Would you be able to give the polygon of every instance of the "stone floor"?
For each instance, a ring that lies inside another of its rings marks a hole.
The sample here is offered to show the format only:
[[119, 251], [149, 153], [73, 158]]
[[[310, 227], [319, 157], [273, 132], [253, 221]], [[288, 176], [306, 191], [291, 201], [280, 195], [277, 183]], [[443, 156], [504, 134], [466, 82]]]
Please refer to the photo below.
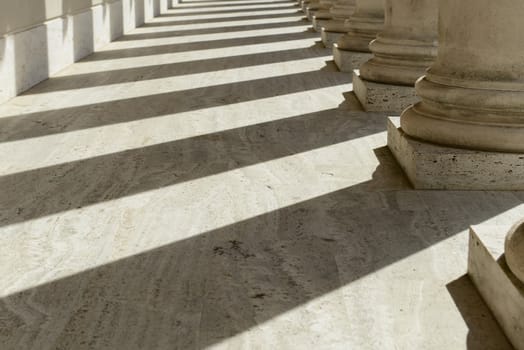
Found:
[[413, 191], [386, 146], [386, 115], [363, 113], [351, 97], [351, 75], [338, 72], [310, 25], [289, 0], [190, 0], [0, 107], [0, 349], [507, 349], [511, 348], [465, 273], [469, 225], [505, 222], [522, 216], [524, 193]]

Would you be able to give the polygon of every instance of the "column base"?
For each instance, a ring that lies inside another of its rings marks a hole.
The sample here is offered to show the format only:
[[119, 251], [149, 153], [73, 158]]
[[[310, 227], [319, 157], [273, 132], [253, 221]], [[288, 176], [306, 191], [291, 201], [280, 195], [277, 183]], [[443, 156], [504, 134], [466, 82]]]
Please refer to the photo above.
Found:
[[470, 231], [468, 271], [470, 277], [500, 325], [507, 337], [516, 349], [524, 349], [524, 284], [516, 279], [509, 269], [504, 258], [504, 239], [510, 227], [480, 225], [471, 227]]
[[351, 72], [355, 69], [358, 69], [361, 65], [372, 57], [372, 53], [359, 52], [340, 49], [336, 43], [333, 46], [333, 54], [334, 60], [338, 68], [342, 72]]
[[325, 47], [328, 48], [332, 48], [333, 46], [344, 33], [328, 31], [325, 30], [325, 28], [322, 28], [321, 35], [322, 41]]
[[389, 117], [388, 122], [388, 146], [399, 164], [413, 185], [417, 189], [466, 190], [524, 190], [524, 154], [495, 152], [488, 152], [454, 148], [418, 141], [405, 134], [400, 127], [400, 117]]
[[318, 18], [316, 15], [313, 19], [313, 27], [316, 32], [320, 32], [322, 31], [322, 27], [324, 27], [331, 19], [322, 18]]
[[308, 7], [306, 10], [306, 15], [308, 20], [312, 22], [314, 22], [313, 21], [315, 14], [320, 10], [317, 8], [312, 8]]
[[303, 13], [307, 15], [308, 10], [307, 9], [309, 5], [309, 2], [302, 2], [301, 8]]
[[358, 99], [365, 111], [374, 112], [389, 112], [399, 114], [406, 108], [420, 100], [420, 98], [416, 95], [414, 87], [377, 83], [365, 80], [359, 74], [358, 70], [353, 70], [353, 90]]

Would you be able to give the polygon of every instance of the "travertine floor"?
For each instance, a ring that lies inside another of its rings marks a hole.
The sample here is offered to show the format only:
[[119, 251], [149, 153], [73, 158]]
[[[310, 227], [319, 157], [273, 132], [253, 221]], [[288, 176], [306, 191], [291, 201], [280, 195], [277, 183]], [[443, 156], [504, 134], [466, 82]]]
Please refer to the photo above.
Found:
[[511, 348], [466, 276], [467, 226], [487, 222], [496, 223], [521, 216], [524, 193], [413, 191], [385, 145], [385, 115], [364, 113], [343, 98], [351, 90], [350, 75], [337, 72], [331, 60], [331, 51], [323, 48], [292, 2], [280, 0], [187, 1], [182, 5], [0, 107], [0, 298], [0, 349], [506, 349]]

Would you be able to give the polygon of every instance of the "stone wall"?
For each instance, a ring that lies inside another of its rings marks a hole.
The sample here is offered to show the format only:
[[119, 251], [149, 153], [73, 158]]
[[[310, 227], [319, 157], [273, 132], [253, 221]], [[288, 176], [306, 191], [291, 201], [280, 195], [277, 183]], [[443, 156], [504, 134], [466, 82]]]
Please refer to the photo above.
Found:
[[0, 103], [4, 102], [46, 79], [55, 73], [129, 31], [141, 25], [147, 20], [159, 15], [168, 9], [168, 0], [16, 0], [0, 0]]

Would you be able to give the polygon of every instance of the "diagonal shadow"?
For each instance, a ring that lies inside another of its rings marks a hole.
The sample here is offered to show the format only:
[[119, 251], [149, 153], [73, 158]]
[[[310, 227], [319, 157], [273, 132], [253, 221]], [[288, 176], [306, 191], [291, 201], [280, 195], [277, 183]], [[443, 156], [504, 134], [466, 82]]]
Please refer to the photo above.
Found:
[[[337, 131], [349, 122], [345, 112], [338, 112], [334, 109], [204, 135], [96, 157], [8, 175], [0, 177], [0, 226], [9, 225], [64, 211], [181, 183], [251, 165], [331, 145], [383, 131], [385, 122], [372, 126], [359, 125], [361, 129], [356, 129], [350, 133]], [[355, 127], [360, 123], [354, 121]], [[129, 175], [134, 179], [130, 182]]]
[[267, 78], [204, 87], [112, 101], [46, 111], [8, 116], [0, 118], [0, 142], [4, 142], [55, 134], [145, 119], [160, 116], [215, 107], [221, 107], [228, 104], [250, 101], [282, 95], [350, 83], [352, 76], [339, 74], [330, 66], [331, 72], [327, 73], [326, 69]]
[[177, 44], [160, 45], [121, 49], [100, 51], [84, 59], [83, 62], [87, 62], [135, 57], [139, 57], [156, 55], [186, 52], [193, 52], [201, 50], [205, 50], [234, 47], [249, 45], [253, 45], [277, 42], [288, 41], [312, 38], [316, 38], [315, 33], [303, 32], [296, 33], [288, 33], [246, 37], [215, 40], [211, 40], [196, 42], [185, 42]]
[[[222, 22], [226, 23], [238, 21], [257, 20], [267, 19], [284, 18], [294, 17], [298, 19], [302, 18], [303, 14], [299, 14], [294, 12], [290, 12], [286, 13], [278, 13], [267, 15], [266, 14], [262, 15], [238, 16], [203, 19], [180, 20], [172, 21], [158, 21], [146, 23], [140, 27], [154, 27], [167, 26], [186, 25], [197, 24], [218, 23]], [[304, 20], [306, 24], [307, 22]]]
[[[292, 5], [287, 6], [277, 6], [269, 7], [271, 6], [256, 8], [232, 9], [217, 10], [205, 11], [179, 12], [171, 12], [166, 14], [162, 14], [162, 15], [158, 17], [185, 17], [189, 16], [210, 15], [216, 14], [235, 13], [247, 13], [265, 11], [272, 11], [285, 10], [296, 9], [296, 6]], [[179, 9], [182, 10], [182, 8]]]
[[326, 56], [325, 50], [318, 45], [316, 49], [308, 48], [303, 48], [280, 51], [233, 56], [173, 63], [151, 66], [133, 68], [119, 69], [114, 70], [65, 76], [52, 77], [23, 94], [30, 95], [98, 86], [156, 79], [179, 76], [209, 72], [275, 63], [307, 59]]
[[500, 350], [505, 349], [512, 350], [513, 348], [474, 285], [468, 275], [464, 275], [458, 279], [446, 285], [446, 287], [464, 319], [468, 327], [469, 331], [467, 339], [467, 350]]
[[[283, 0], [281, 1], [274, 1], [248, 2], [240, 4], [232, 4], [216, 2], [214, 5], [196, 6], [184, 6], [185, 2], [180, 6], [175, 7], [170, 10], [172, 11], [191, 9], [196, 9], [219, 8], [223, 8], [232, 7], [247, 6], [270, 5], [276, 4], [293, 3], [288, 0]], [[207, 2], [210, 3], [212, 2]]]
[[164, 38], [171, 37], [190, 36], [194, 35], [215, 34], [234, 32], [270, 29], [304, 26], [308, 25], [303, 22], [295, 20], [295, 21], [282, 22], [247, 25], [234, 26], [220, 27], [182, 30], [166, 31], [150, 33], [144, 33], [128, 34], [118, 40], [121, 41], [141, 40]]
[[246, 2], [246, 0], [227, 0], [219, 1], [215, 0], [207, 1], [182, 1], [180, 0], [180, 4], [202, 4], [202, 3], [206, 4], [210, 3], [217, 4], [228, 3], [237, 1], [242, 2]]
[[[0, 334], [0, 342], [8, 349], [32, 348], [38, 340], [38, 346], [69, 349], [202, 349], [248, 330], [427, 248], [465, 229], [469, 225], [489, 218], [510, 207], [520, 204], [521, 200], [509, 193], [465, 192], [418, 192], [407, 189], [400, 170], [386, 148], [374, 150], [380, 164], [369, 181], [213, 230], [27, 290], [2, 299], [3, 330]], [[349, 312], [358, 312], [369, 299], [361, 298], [344, 300]], [[477, 203], [487, 203], [496, 196], [502, 206], [479, 207]], [[365, 305], [366, 317], [373, 317], [374, 305]], [[484, 335], [498, 334], [492, 323]], [[436, 216], [428, 204], [437, 204], [439, 211]], [[354, 330], [347, 330], [347, 337], [355, 336]], [[497, 349], [506, 349], [502, 339]], [[493, 343], [501, 339], [494, 336]]]

